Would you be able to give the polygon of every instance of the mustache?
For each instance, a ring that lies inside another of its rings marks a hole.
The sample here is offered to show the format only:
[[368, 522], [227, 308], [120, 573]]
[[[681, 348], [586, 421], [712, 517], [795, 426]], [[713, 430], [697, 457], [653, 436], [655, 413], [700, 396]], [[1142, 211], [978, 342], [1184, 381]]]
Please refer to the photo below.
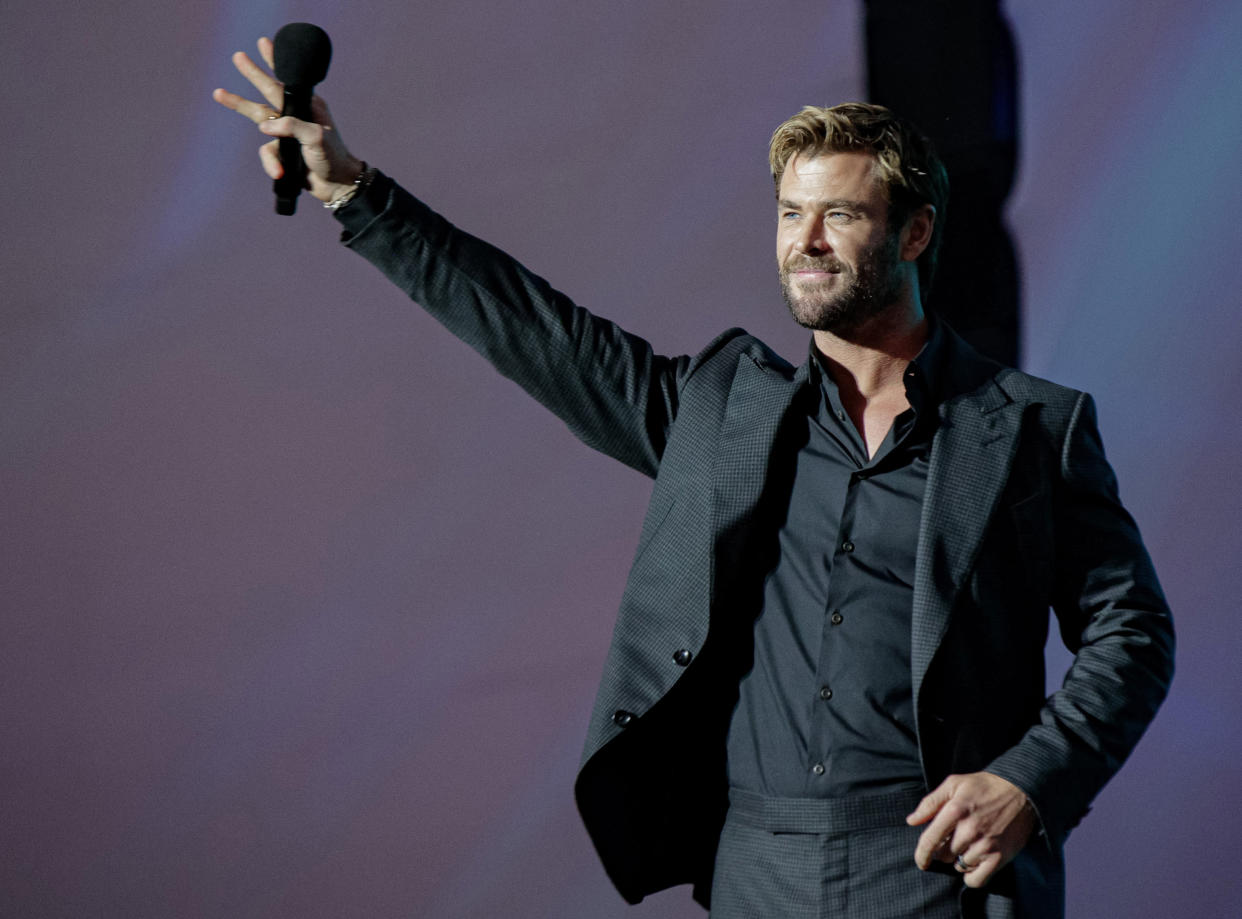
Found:
[[839, 260], [829, 257], [816, 259], [804, 256], [792, 259], [786, 262], [782, 270], [786, 275], [799, 270], [813, 270], [826, 271], [832, 273], [840, 273], [846, 271], [846, 266]]

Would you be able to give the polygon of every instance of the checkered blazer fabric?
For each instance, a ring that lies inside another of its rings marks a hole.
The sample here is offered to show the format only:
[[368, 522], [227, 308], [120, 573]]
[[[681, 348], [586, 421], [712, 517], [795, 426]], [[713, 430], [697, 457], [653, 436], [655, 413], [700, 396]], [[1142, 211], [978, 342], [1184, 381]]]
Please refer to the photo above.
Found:
[[[746, 655], [737, 652], [758, 612], [772, 509], [764, 499], [770, 465], [785, 453], [786, 420], [807, 383], [805, 366], [794, 367], [741, 329], [726, 330], [695, 356], [660, 357], [647, 342], [587, 312], [496, 248], [460, 231], [381, 175], [364, 195], [336, 214], [347, 230], [342, 238], [450, 330], [556, 414], [585, 442], [656, 479], [587, 734], [575, 795], [585, 823], [612, 881], [629, 902], [674, 884], [693, 883], [698, 900], [708, 902], [714, 855], [727, 808], [724, 737]], [[1172, 676], [1174, 639], [1170, 613], [1134, 522], [1123, 506], [1101, 444], [1091, 397], [985, 360], [946, 327], [948, 385], [932, 447], [917, 550], [912, 619], [912, 678], [921, 761], [928, 788], [952, 774], [988, 770], [1023, 788], [1038, 811], [1042, 832], [981, 895], [979, 915], [1034, 915], [1054, 918], [1063, 912], [1062, 842], [1139, 739], [1163, 699]], [[1051, 607], [1074, 660], [1060, 689], [1045, 699], [1043, 654]]]

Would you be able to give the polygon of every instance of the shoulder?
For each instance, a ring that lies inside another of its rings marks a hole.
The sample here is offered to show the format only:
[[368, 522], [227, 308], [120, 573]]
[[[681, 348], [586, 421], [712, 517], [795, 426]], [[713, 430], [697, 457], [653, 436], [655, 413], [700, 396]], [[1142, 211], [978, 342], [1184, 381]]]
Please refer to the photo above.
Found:
[[1094, 420], [1094, 409], [1092, 399], [1087, 393], [1011, 368], [1004, 368], [994, 377], [996, 386], [1010, 399], [1023, 407], [1024, 413], [1036, 420], [1039, 427], [1045, 435], [1058, 442], [1062, 441], [1079, 421], [1085, 418]]
[[777, 368], [787, 368], [791, 374], [794, 369], [792, 365], [761, 340], [743, 329], [735, 327], [726, 330], [715, 337], [692, 359], [692, 364], [702, 364], [712, 361], [723, 360], [733, 362], [742, 357], [747, 357], [761, 364], [772, 365]]
[[687, 372], [687, 378], [705, 377], [717, 380], [732, 379], [739, 364], [743, 362], [753, 363], [765, 371], [792, 380], [798, 369], [761, 340], [740, 328], [731, 328], [716, 336], [705, 347], [692, 357]]
[[1066, 386], [1009, 367], [1000, 367], [994, 378], [997, 386], [1016, 402], [1043, 405], [1055, 411], [1071, 412], [1086, 394], [1079, 390]]
[[1083, 392], [999, 363], [980, 354], [944, 323], [946, 356], [947, 398], [979, 402], [981, 408], [998, 408], [1005, 404], [1015, 405], [1021, 408], [1023, 415], [1038, 418], [1041, 426], [1049, 434], [1063, 433], [1068, 425], [1085, 410], [1090, 411], [1091, 398]]

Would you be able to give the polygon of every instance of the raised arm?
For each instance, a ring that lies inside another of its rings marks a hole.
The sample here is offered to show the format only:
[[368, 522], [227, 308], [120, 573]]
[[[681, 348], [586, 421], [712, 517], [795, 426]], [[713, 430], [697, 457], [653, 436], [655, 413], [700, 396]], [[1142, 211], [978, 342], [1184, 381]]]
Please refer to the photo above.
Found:
[[[445, 326], [562, 419], [583, 442], [654, 477], [678, 403], [680, 388], [693, 364], [690, 358], [658, 356], [646, 341], [580, 307], [502, 251], [454, 227], [384, 175], [371, 169], [360, 193], [355, 183], [365, 166], [347, 150], [324, 101], [313, 98], [314, 123], [278, 115], [284, 86], [240, 51], [232, 62], [266, 101], [258, 103], [217, 88], [212, 95], [217, 102], [255, 123], [266, 136], [297, 138], [306, 161], [310, 194], [325, 203], [349, 202], [335, 214], [346, 229], [343, 239]], [[259, 149], [264, 170], [274, 179], [283, 175], [276, 139]], [[257, 45], [265, 63], [272, 65], [272, 43], [264, 37]]]

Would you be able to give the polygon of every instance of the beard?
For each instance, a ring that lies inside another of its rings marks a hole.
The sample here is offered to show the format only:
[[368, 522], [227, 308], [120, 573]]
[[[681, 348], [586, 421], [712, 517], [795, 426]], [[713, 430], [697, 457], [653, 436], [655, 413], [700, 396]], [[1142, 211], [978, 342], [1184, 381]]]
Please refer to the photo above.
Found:
[[[903, 284], [899, 269], [899, 239], [897, 234], [886, 234], [884, 238], [860, 252], [856, 271], [835, 257], [792, 256], [779, 270], [782, 294], [795, 321], [805, 328], [839, 334], [857, 330], [898, 299]], [[793, 273], [807, 268], [828, 271], [845, 283], [834, 291], [819, 288], [822, 284], [795, 293]]]

